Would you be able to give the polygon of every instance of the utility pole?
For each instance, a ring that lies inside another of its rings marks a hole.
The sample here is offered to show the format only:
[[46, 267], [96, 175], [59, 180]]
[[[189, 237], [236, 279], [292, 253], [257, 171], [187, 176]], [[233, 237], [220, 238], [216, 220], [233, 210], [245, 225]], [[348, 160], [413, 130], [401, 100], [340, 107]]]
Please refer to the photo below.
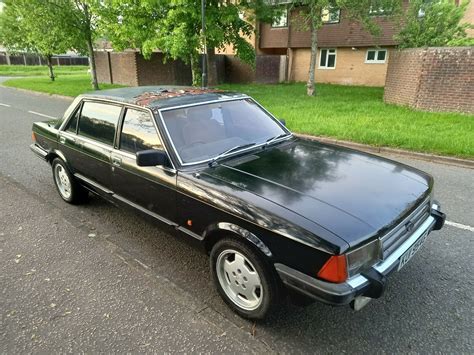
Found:
[[205, 0], [201, 0], [201, 2], [202, 30], [201, 30], [203, 41], [203, 46], [202, 67], [202, 88], [206, 88], [207, 86], [207, 51], [206, 36], [206, 32], [205, 13], [206, 7]]

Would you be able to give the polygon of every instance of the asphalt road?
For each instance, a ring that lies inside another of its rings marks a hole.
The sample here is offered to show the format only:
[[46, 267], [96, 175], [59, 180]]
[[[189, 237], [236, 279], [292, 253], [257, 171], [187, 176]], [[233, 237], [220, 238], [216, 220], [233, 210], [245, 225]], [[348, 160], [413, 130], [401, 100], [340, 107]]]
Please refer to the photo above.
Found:
[[39, 114], [56, 117], [61, 115], [69, 104], [68, 100], [37, 95], [0, 87], [0, 313], [0, 352], [117, 352], [160, 351], [340, 353], [420, 352], [473, 353], [473, 347], [474, 211], [474, 170], [391, 156], [430, 173], [436, 178], [435, 193], [451, 221], [460, 225], [448, 225], [441, 231], [432, 233], [422, 249], [401, 272], [394, 274], [384, 297], [371, 303], [360, 312], [317, 304], [304, 308], [288, 305], [267, 321], [256, 324], [243, 320], [229, 311], [213, 289], [209, 278], [207, 257], [167, 234], [164, 229], [129, 211], [122, 211], [95, 197], [86, 205], [78, 207], [64, 204], [54, 189], [50, 167], [29, 152], [31, 123], [45, 118]]

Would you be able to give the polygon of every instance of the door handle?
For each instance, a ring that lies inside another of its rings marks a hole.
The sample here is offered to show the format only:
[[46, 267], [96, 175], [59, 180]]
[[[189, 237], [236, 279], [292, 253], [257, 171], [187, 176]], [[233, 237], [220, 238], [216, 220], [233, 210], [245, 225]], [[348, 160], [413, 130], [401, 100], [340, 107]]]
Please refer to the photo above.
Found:
[[64, 136], [60, 136], [59, 140], [61, 144], [65, 144], [68, 139], [72, 144], [73, 142], [73, 145], [76, 141], [76, 139], [74, 138], [67, 138]]
[[122, 159], [119, 157], [114, 157], [113, 155], [112, 160], [112, 164], [115, 166], [120, 167], [122, 162]]

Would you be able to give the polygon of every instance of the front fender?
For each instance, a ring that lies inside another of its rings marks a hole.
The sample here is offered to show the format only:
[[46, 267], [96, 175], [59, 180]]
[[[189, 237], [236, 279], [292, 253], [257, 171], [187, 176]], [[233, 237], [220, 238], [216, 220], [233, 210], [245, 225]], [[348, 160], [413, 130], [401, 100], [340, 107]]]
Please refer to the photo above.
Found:
[[250, 242], [268, 257], [273, 257], [273, 256], [270, 250], [259, 238], [249, 231], [235, 224], [227, 222], [219, 222], [211, 225], [207, 227], [203, 234], [204, 241], [216, 232], [227, 232], [239, 237], [243, 238]]

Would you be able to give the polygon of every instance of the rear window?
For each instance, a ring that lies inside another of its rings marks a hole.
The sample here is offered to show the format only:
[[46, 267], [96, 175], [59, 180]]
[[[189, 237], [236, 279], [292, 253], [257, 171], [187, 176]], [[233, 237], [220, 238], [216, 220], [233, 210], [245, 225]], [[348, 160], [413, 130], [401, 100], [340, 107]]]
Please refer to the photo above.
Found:
[[65, 130], [72, 133], [76, 133], [77, 131], [77, 124], [79, 119], [80, 111], [80, 107], [78, 107], [78, 108], [71, 118], [70, 119], [65, 128]]
[[113, 105], [93, 102], [84, 102], [79, 122], [79, 135], [110, 145], [113, 145], [114, 138], [117, 125], [121, 111], [121, 107]]

